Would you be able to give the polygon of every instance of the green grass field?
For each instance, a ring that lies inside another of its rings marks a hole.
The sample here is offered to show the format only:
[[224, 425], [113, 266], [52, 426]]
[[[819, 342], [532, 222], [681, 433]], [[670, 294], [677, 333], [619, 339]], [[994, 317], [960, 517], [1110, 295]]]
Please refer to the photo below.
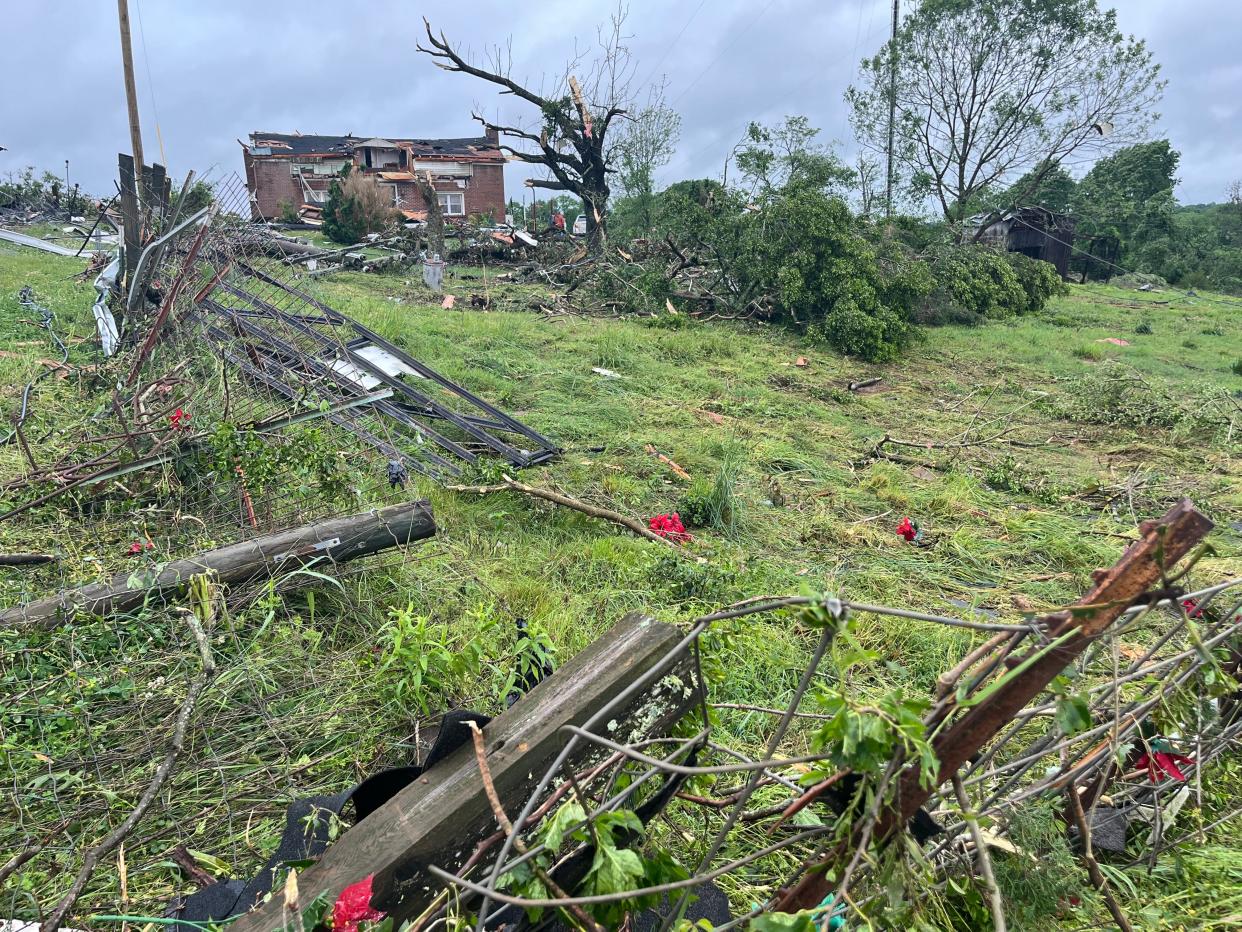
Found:
[[[555, 440], [565, 454], [520, 478], [636, 517], [679, 511], [704, 562], [685, 561], [613, 525], [509, 493], [481, 497], [417, 483], [433, 504], [440, 531], [403, 562], [347, 575], [340, 583], [263, 594], [240, 609], [217, 648], [228, 662], [203, 714], [192, 766], [178, 769], [165, 805], [127, 847], [129, 911], [154, 915], [181, 883], [165, 852], [176, 842], [203, 853], [208, 870], [252, 872], [277, 837], [288, 800], [333, 789], [410, 755], [418, 721], [449, 704], [498, 711], [514, 652], [511, 618], [522, 616], [566, 659], [631, 609], [678, 622], [747, 596], [810, 590], [936, 613], [975, 614], [1011, 621], [1070, 602], [1087, 588], [1092, 569], [1113, 564], [1139, 523], [1187, 495], [1215, 521], [1214, 552], [1195, 570], [1195, 581], [1210, 584], [1242, 572], [1242, 312], [1236, 299], [1078, 285], [1040, 316], [976, 327], [936, 327], [897, 363], [862, 365], [765, 324], [688, 322], [683, 316], [620, 320], [550, 317], [527, 308], [541, 287], [496, 283], [494, 270], [455, 269], [445, 283], [459, 307], [447, 311], [410, 276], [341, 273], [304, 286]], [[85, 805], [96, 815], [71, 829], [87, 846], [122, 814], [145, 782], [194, 659], [182, 632], [158, 617], [122, 630], [77, 626], [69, 643], [0, 631], [0, 688], [7, 692], [64, 669], [39, 698], [47, 718], [9, 720], [0, 751], [18, 799], [0, 832], [0, 862], [27, 822]], [[0, 405], [7, 418], [53, 348], [16, 299], [25, 284], [52, 310], [75, 372], [42, 380], [33, 392], [30, 436], [39, 438], [94, 404], [92, 287], [73, 278], [85, 263], [0, 244]], [[1122, 895], [1147, 928], [1222, 928], [1239, 917], [1236, 822], [1175, 862], [1195, 883], [1175, 882], [1173, 859]], [[5, 605], [57, 584], [105, 575], [128, 566], [121, 544], [137, 532], [183, 547], [152, 516], [126, 515], [123, 529], [93, 530], [50, 508], [0, 528], [0, 549], [61, 547], [74, 555], [62, 569], [0, 570], [0, 601]], [[811, 642], [774, 619], [749, 625], [721, 647], [718, 701], [787, 702]], [[862, 632], [908, 691], [923, 693], [981, 637], [920, 622], [876, 622]], [[72, 851], [59, 851], [20, 874], [0, 904], [25, 916], [27, 894], [46, 904], [68, 885]], [[1237, 762], [1222, 765], [1205, 799], [1204, 822], [1225, 811], [1242, 778]], [[101, 870], [78, 911], [119, 912], [115, 869]], [[399, 628], [434, 662], [415, 685], [391, 645]], [[1088, 926], [1098, 905], [1083, 891], [1087, 907], [1025, 928]], [[918, 521], [934, 545], [911, 548], [894, 531], [906, 515]], [[22, 473], [23, 457], [13, 444], [0, 448], [0, 481]], [[867, 457], [884, 435], [924, 447], [887, 447], [893, 459]], [[488, 293], [493, 311], [463, 309], [470, 293]], [[687, 482], [646, 450], [648, 444], [690, 473]], [[854, 393], [848, 384], [878, 375], [880, 384]], [[734, 887], [739, 902], [765, 891]]]

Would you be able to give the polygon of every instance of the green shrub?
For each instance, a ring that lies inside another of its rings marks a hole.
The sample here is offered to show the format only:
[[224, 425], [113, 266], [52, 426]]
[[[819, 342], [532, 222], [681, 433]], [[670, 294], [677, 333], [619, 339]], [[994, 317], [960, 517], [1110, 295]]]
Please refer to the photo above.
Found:
[[1033, 259], [1021, 253], [1006, 253], [1006, 258], [1016, 275], [1027, 297], [1027, 305], [1025, 313], [1037, 313], [1044, 310], [1051, 298], [1069, 294], [1069, 288], [1052, 264], [1044, 261]]
[[679, 513], [683, 521], [689, 526], [715, 529], [729, 535], [735, 533], [740, 523], [742, 507], [734, 491], [739, 471], [738, 459], [731, 455], [726, 455], [712, 481], [701, 478], [694, 480], [679, 505]]
[[1149, 335], [1154, 332], [1151, 323], [1147, 321], [1141, 321], [1135, 328], [1134, 333], [1141, 335]]
[[1234, 360], [1231, 366], [1231, 370], [1235, 375], [1242, 376], [1242, 358]]
[[1074, 357], [1088, 361], [1102, 361], [1105, 357], [1105, 353], [1100, 347], [1092, 344], [1082, 344], [1071, 349]]
[[397, 214], [373, 177], [359, 172], [347, 172], [342, 179], [335, 179], [330, 183], [328, 200], [323, 209], [323, 231], [332, 241], [347, 245], [359, 243], [367, 234], [384, 231], [394, 223]]
[[1017, 273], [1002, 253], [987, 247], [969, 245], [944, 248], [932, 265], [937, 284], [958, 307], [983, 318], [1002, 319], [1025, 313], [1028, 306], [1028, 300]]
[[[699, 251], [721, 269], [721, 290], [730, 292], [738, 310], [744, 308], [790, 324], [837, 349], [870, 360], [893, 359], [915, 336], [913, 312], [933, 287], [927, 268], [899, 241], [878, 241], [869, 226], [853, 216], [843, 200], [810, 186], [796, 185], [766, 193], [758, 206], [739, 193], [716, 186], [703, 185], [662, 193], [656, 216], [657, 233], [670, 235], [677, 243], [699, 243]], [[615, 299], [630, 300], [614, 292]]]
[[935, 287], [929, 309], [923, 314], [934, 322], [976, 322], [981, 319], [1001, 319], [1042, 311], [1052, 297], [1068, 293], [1068, 289], [1052, 265], [1017, 253], [1002, 253], [984, 245], [941, 246], [932, 262]]
[[915, 306], [932, 288], [926, 268], [898, 243], [881, 248], [869, 241], [843, 201], [816, 191], [801, 190], [781, 196], [764, 213], [743, 215], [744, 235], [737, 269], [740, 280], [750, 283], [757, 293], [771, 296], [777, 317], [804, 327], [809, 334], [844, 352], [869, 360], [893, 359], [914, 337], [912, 316]]
[[737, 595], [737, 572], [732, 567], [715, 563], [698, 564], [671, 553], [661, 553], [653, 556], [648, 571], [648, 578], [652, 587], [667, 594], [671, 601], [679, 603], [693, 601], [714, 604], [724, 604]]

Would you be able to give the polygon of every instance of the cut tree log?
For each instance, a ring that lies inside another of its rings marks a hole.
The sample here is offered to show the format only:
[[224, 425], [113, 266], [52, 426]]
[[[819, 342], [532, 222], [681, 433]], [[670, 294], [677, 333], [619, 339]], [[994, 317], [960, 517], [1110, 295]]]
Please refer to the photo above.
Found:
[[13, 553], [9, 554], [0, 554], [0, 566], [17, 566], [45, 564], [57, 560], [55, 554], [39, 553]]
[[[676, 627], [633, 612], [620, 620], [610, 631], [566, 663], [483, 729], [488, 770], [496, 796], [506, 812], [519, 813], [539, 780], [565, 745], [564, 726], [581, 726], [630, 687], [644, 682], [610, 717], [609, 732], [615, 741], [632, 742], [648, 736], [664, 736], [700, 698], [701, 690], [689, 652], [682, 652], [665, 664], [684, 634]], [[473, 746], [468, 741], [331, 844], [321, 860], [298, 875], [300, 898], [306, 903], [326, 893], [332, 902], [344, 887], [374, 875], [372, 905], [392, 915], [395, 926], [423, 912], [446, 887], [426, 870], [430, 864], [450, 871], [458, 870], [480, 841], [496, 833], [497, 825]], [[229, 932], [265, 932], [282, 926], [279, 895], [233, 922]], [[600, 747], [584, 742], [565, 764], [570, 773], [601, 756]]]
[[129, 574], [121, 574], [108, 581], [62, 592], [0, 613], [0, 625], [31, 624], [50, 629], [78, 615], [104, 615], [128, 611], [140, 606], [148, 599], [171, 598], [186, 588], [192, 575], [212, 571], [224, 585], [244, 583], [259, 577], [280, 575], [311, 562], [340, 563], [434, 536], [436, 528], [429, 502], [415, 501], [343, 518], [331, 519], [211, 550], [165, 565], [147, 587], [132, 588]]

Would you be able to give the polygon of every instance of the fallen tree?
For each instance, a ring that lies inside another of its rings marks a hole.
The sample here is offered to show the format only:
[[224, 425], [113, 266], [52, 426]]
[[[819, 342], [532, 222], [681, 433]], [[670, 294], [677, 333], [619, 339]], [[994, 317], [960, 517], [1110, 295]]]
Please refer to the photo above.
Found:
[[131, 587], [131, 573], [117, 575], [108, 581], [68, 590], [0, 613], [0, 625], [25, 623], [50, 629], [79, 615], [103, 615], [134, 610], [150, 599], [164, 599], [185, 591], [193, 575], [211, 572], [224, 584], [240, 584], [259, 577], [284, 573], [314, 562], [341, 563], [433, 536], [436, 528], [430, 505], [425, 501], [415, 501], [343, 518], [327, 520], [212, 550], [164, 565], [146, 587]]

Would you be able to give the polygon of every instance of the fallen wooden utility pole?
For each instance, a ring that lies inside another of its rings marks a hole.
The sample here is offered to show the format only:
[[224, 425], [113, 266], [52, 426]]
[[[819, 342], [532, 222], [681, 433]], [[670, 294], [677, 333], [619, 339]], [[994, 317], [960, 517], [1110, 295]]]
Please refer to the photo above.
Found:
[[0, 625], [27, 623], [51, 629], [79, 614], [102, 615], [133, 610], [150, 598], [167, 598], [186, 589], [192, 575], [213, 571], [223, 584], [237, 584], [267, 575], [277, 575], [312, 562], [340, 563], [433, 536], [436, 530], [431, 508], [427, 501], [415, 501], [362, 514], [319, 522], [209, 551], [164, 565], [147, 588], [132, 588], [129, 583], [130, 574], [120, 574], [109, 581], [62, 592], [54, 596], [0, 612]]
[[[883, 813], [875, 827], [874, 838], [881, 842], [899, 826], [905, 826], [937, 787], [950, 781], [962, 766], [985, 745], [1119, 617], [1155, 585], [1214, 528], [1212, 522], [1185, 499], [1158, 520], [1140, 526], [1140, 539], [1132, 544], [1113, 568], [1094, 571], [1095, 587], [1069, 609], [1041, 618], [1049, 642], [1032, 646], [1023, 656], [1011, 660], [1012, 668], [979, 699], [931, 740], [940, 767], [933, 787], [920, 784], [920, 768], [908, 765], [899, 777], [894, 801]], [[839, 847], [812, 864], [799, 880], [776, 897], [776, 911], [791, 912], [815, 907], [832, 891], [825, 872], [843, 856]]]
[[[665, 735], [701, 697], [691, 653], [683, 653], [670, 669], [661, 664], [685, 635], [676, 627], [636, 613], [625, 616], [610, 631], [566, 663], [483, 729], [487, 771], [496, 800], [510, 811], [520, 811], [536, 783], [564, 747], [566, 726], [580, 726], [638, 681], [652, 680], [618, 709], [609, 726], [628, 740]], [[495, 833], [495, 815], [473, 746], [467, 742], [339, 838], [315, 864], [298, 875], [300, 900], [307, 903], [326, 893], [333, 901], [344, 887], [373, 875], [372, 905], [393, 917], [395, 927], [427, 910], [446, 888], [427, 868], [459, 870], [477, 844]], [[231, 923], [229, 932], [269, 932], [282, 926], [282, 898], [277, 896]], [[570, 774], [587, 759], [598, 759], [598, 748], [585, 744], [566, 763]]]

